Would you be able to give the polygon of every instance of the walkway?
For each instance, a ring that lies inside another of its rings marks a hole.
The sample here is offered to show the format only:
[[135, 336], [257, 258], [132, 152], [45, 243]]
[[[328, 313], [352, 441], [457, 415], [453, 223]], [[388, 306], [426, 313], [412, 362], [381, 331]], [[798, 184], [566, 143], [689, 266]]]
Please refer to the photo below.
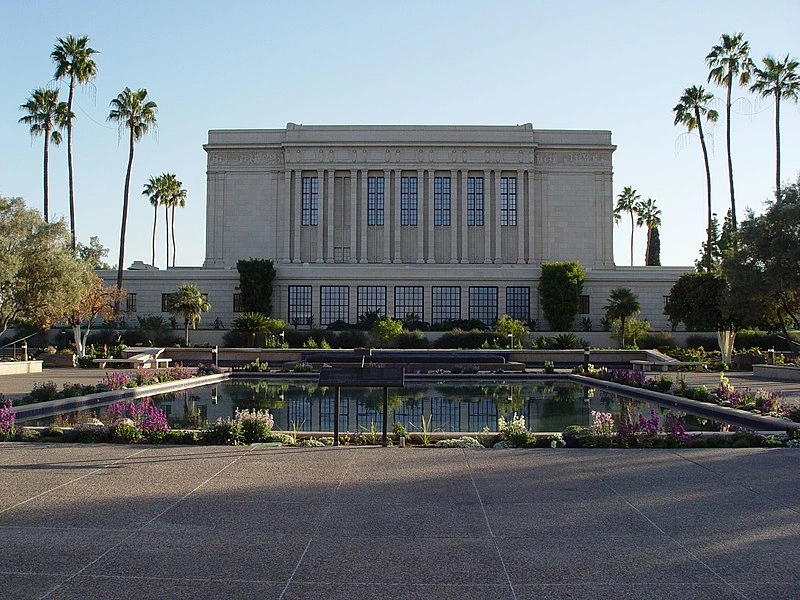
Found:
[[519, 600], [549, 598], [638, 599], [796, 598], [800, 579], [800, 485], [800, 449], [570, 450], [462, 450], [379, 448], [280, 449], [220, 447], [175, 447], [12, 443], [0, 445], [0, 526], [4, 559], [0, 569], [0, 595], [5, 599], [242, 599], [370, 598]]

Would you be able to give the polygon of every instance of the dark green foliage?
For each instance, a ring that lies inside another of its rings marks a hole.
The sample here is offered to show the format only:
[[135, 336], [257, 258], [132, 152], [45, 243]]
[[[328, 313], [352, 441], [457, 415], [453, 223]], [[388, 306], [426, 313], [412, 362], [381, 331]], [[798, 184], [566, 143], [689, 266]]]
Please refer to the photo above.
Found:
[[246, 260], [238, 260], [237, 267], [240, 277], [241, 308], [243, 312], [258, 312], [268, 316], [271, 315], [272, 284], [276, 274], [272, 260], [250, 258]]
[[142, 440], [142, 434], [133, 422], [127, 421], [122, 421], [111, 428], [111, 433], [112, 441], [116, 443], [133, 443]]
[[676, 345], [670, 332], [661, 331], [649, 333], [638, 339], [637, 344], [640, 349], [660, 349], [664, 348], [675, 347]]
[[[462, 319], [460, 320], [447, 320], [436, 324], [430, 325], [429, 330], [432, 331], [450, 331], [458, 329], [464, 331], [474, 331], [472, 330], [482, 331], [487, 329], [488, 325], [479, 320], [475, 319], [468, 320]], [[405, 322], [404, 323], [407, 329], [409, 328]]]
[[242, 331], [229, 330], [223, 334], [223, 347], [230, 348], [243, 348], [248, 346], [249, 333]]
[[433, 342], [432, 347], [442, 349], [480, 349], [487, 345], [490, 347], [495, 347], [503, 341], [504, 337], [496, 332], [475, 330], [465, 331], [459, 329], [455, 329], [446, 333]]
[[584, 268], [578, 262], [558, 262], [556, 263], [542, 263], [541, 268], [541, 276], [539, 286], [539, 293], [542, 310], [552, 331], [567, 331], [571, 329], [577, 315], [585, 274]]
[[211, 445], [240, 445], [244, 443], [244, 438], [241, 426], [234, 420], [229, 419], [225, 420], [219, 419], [216, 423], [210, 426], [203, 434], [202, 439], [204, 443]]
[[660, 238], [659, 229], [656, 227], [650, 230], [650, 243], [647, 250], [645, 266], [661, 266], [660, 255]]
[[689, 331], [716, 331], [723, 321], [723, 305], [726, 289], [726, 281], [721, 277], [713, 273], [684, 273], [672, 287], [664, 311], [672, 323], [676, 324], [682, 322]]
[[430, 344], [425, 336], [420, 331], [416, 330], [414, 331], [405, 331], [395, 338], [395, 344], [398, 349], [422, 349], [429, 348]]

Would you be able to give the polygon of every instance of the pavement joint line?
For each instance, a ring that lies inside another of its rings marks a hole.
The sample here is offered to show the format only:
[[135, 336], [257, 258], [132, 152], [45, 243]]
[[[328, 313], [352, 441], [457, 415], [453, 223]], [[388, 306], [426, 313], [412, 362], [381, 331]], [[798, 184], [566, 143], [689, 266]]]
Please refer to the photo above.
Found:
[[[240, 454], [231, 461], [201, 483], [168, 506], [156, 515], [139, 527], [133, 530], [126, 536], [108, 548], [94, 559], [83, 566], [40, 597], [41, 600], [50, 596], [65, 584], [79, 576], [87, 569], [98, 562], [110, 553], [157, 520], [221, 474], [248, 454]], [[145, 452], [152, 449], [145, 449], [140, 452]]]
[[18, 503], [0, 510], [0, 514], [21, 506], [36, 499], [79, 481], [99, 472], [109, 468], [127, 459], [147, 451], [147, 449], [143, 449], [134, 453], [116, 460], [107, 463], [79, 477], [73, 479], [29, 498]]
[[[726, 478], [720, 473], [709, 466], [701, 463], [688, 456], [686, 456], [677, 451], [673, 450], [673, 453], [685, 460], [694, 464], [701, 468], [710, 472], [722, 479], [726, 481], [730, 481], [741, 488], [760, 498], [765, 498], [775, 503], [781, 507], [797, 514], [800, 514], [800, 510], [790, 505], [785, 504], [778, 499], [741, 483], [735, 479]], [[770, 449], [764, 449], [765, 454]]]
[[476, 483], [471, 465], [469, 461], [466, 448], [461, 450], [463, 455], [473, 488], [478, 499], [481, 510], [485, 520], [488, 531], [493, 542], [499, 559], [503, 568], [504, 573], [513, 599], [517, 600], [517, 595], [510, 577], [506, 563], [502, 555], [498, 541], [491, 526], [484, 504]]
[[[704, 567], [724, 584], [734, 592], [737, 597], [743, 598], [747, 599], [749, 597], [736, 588], [734, 584], [728, 581], [719, 573], [704, 561], [701, 557], [665, 531], [640, 509], [629, 500], [612, 485], [605, 480], [596, 471], [592, 470], [592, 475], [617, 496], [627, 505], [644, 519], [664, 537], [672, 542], [691, 556], [695, 560]], [[681, 460], [687, 460], [678, 453], [671, 451], [672, 454]]]
[[[330, 512], [333, 503], [328, 502], [319, 516], [311, 532], [307, 543], [277, 600], [282, 600], [287, 592], [314, 539], [315, 534], [320, 528], [322, 523]], [[351, 458], [343, 472], [336, 487], [331, 491], [334, 495], [342, 485], [358, 455], [358, 451], [356, 449], [352, 454]]]

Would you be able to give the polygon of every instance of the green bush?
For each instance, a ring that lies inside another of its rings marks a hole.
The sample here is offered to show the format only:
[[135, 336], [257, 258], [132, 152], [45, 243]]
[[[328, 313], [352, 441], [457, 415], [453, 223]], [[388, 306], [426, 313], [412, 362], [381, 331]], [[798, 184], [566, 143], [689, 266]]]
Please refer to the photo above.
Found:
[[202, 438], [205, 443], [212, 445], [240, 445], [244, 443], [244, 438], [241, 426], [236, 421], [229, 418], [224, 420], [220, 418], [204, 432]]
[[405, 331], [395, 338], [395, 344], [397, 348], [404, 349], [425, 349], [430, 347], [430, 344], [425, 336], [420, 331], [416, 330], [414, 331]]
[[659, 332], [651, 332], [639, 338], [637, 344], [640, 349], [654, 349], [673, 348], [677, 346], [670, 332], [661, 331]]
[[142, 434], [131, 419], [123, 419], [111, 428], [111, 437], [113, 442], [118, 443], [133, 443], [142, 440]]
[[578, 313], [581, 293], [585, 276], [585, 270], [578, 262], [558, 262], [554, 263], [542, 263], [541, 268], [541, 274], [539, 286], [539, 293], [542, 310], [551, 330], [556, 331], [567, 331], [571, 329]]
[[464, 331], [459, 329], [455, 329], [443, 335], [433, 343], [433, 348], [444, 349], [480, 349], [486, 347], [497, 347], [501, 341], [502, 336], [496, 332], [476, 330]]

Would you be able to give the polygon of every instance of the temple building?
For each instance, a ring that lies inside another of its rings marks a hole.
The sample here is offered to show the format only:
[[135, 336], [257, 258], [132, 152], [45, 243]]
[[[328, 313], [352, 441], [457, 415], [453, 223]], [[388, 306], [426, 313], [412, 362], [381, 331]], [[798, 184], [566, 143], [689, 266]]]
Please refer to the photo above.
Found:
[[540, 329], [547, 329], [539, 307], [537, 289], [541, 263], [576, 260], [587, 270], [579, 318], [592, 319], [597, 329], [611, 288], [633, 288], [653, 329], [666, 329], [669, 325], [663, 313], [664, 298], [685, 267], [615, 267], [613, 256], [612, 140], [610, 131], [537, 130], [530, 124], [511, 126], [307, 126], [290, 123], [282, 130], [210, 130], [207, 145], [206, 259], [202, 268], [171, 268], [165, 271], [127, 270], [125, 276], [129, 310], [141, 314], [167, 313], [169, 294], [185, 281], [194, 281], [209, 297], [213, 314], [228, 324], [240, 310], [236, 262], [248, 258], [271, 258], [277, 272], [273, 288], [273, 316], [296, 326], [325, 326], [336, 321], [356, 322], [359, 315], [376, 310], [399, 319], [411, 314], [433, 324], [452, 319], [478, 319], [490, 324], [503, 313], [527, 321], [537, 319]]

